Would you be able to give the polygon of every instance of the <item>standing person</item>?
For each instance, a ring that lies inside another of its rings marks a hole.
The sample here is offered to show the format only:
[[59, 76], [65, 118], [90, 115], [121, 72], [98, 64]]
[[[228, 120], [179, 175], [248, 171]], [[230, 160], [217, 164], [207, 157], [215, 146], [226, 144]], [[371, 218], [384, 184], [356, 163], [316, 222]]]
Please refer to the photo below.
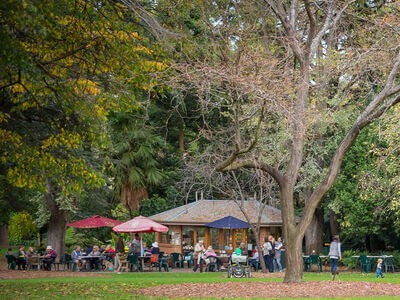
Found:
[[338, 261], [341, 260], [341, 246], [338, 235], [336, 235], [333, 237], [333, 241], [331, 242], [330, 249], [328, 256], [330, 257], [331, 265], [332, 280], [334, 280], [336, 275], [338, 274], [337, 268], [338, 264]]
[[271, 272], [273, 271], [272, 266], [272, 262], [271, 260], [270, 253], [272, 250], [272, 246], [267, 236], [266, 238], [265, 236], [264, 241], [265, 241], [263, 245], [263, 257], [265, 264], [266, 268]]
[[384, 276], [382, 270], [382, 265], [383, 261], [382, 259], [378, 259], [378, 262], [376, 272], [377, 273], [376, 276], [377, 279], [380, 275], [382, 277], [380, 278], [384, 278]]
[[132, 242], [129, 248], [128, 255], [133, 255], [140, 256], [141, 254], [141, 245], [139, 236], [136, 232], [135, 237], [135, 238]]
[[115, 249], [117, 253], [124, 253], [125, 249], [124, 251], [125, 246], [124, 248], [124, 243], [121, 235], [119, 233], [118, 238], [116, 242], [116, 249]]
[[193, 271], [196, 272], [200, 265], [200, 271], [202, 274], [203, 270], [203, 264], [204, 260], [202, 259], [202, 255], [205, 250], [204, 243], [201, 239], [195, 246], [194, 251], [193, 258], [195, 266], [194, 265]]
[[273, 262], [274, 262], [273, 267], [274, 273], [275, 271], [275, 263], [278, 267], [279, 269], [279, 272], [282, 272], [282, 266], [280, 261], [281, 259], [281, 249], [283, 245], [281, 237], [278, 237], [278, 239], [275, 243], [275, 256]]

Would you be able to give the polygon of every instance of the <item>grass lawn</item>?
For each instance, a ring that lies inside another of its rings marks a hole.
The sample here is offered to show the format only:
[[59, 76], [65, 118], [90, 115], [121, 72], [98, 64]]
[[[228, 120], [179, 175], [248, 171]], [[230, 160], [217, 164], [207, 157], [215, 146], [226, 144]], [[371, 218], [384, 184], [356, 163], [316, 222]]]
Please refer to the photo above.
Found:
[[[69, 299], [80, 299], [84, 298], [89, 299], [103, 298], [112, 299], [129, 299], [134, 297], [137, 299], [144, 299], [145, 297], [132, 294], [136, 290], [145, 287], [164, 284], [189, 283], [205, 283], [235, 281], [281, 281], [281, 278], [269, 278], [229, 279], [221, 277], [222, 273], [143, 273], [125, 273], [121, 274], [113, 274], [109, 277], [88, 277], [66, 278], [4, 280], [0, 281], [0, 299], [35, 299], [58, 298], [65, 297]], [[338, 276], [338, 280], [347, 281], [362, 281], [394, 283], [400, 284], [400, 274], [386, 274], [384, 279], [375, 279], [374, 274], [342, 273]], [[305, 280], [316, 280], [318, 281], [331, 280], [330, 273], [305, 273]], [[381, 297], [378, 299], [396, 299], [396, 297]]]

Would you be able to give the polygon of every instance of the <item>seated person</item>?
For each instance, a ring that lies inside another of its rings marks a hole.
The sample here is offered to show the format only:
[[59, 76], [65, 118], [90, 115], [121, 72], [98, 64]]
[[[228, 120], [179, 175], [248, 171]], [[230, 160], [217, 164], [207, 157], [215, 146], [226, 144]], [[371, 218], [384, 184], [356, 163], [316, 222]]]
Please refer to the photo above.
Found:
[[254, 252], [253, 256], [249, 259], [249, 264], [255, 266], [259, 263], [259, 255], [257, 249], [255, 249]]
[[33, 256], [37, 256], [37, 254], [35, 252], [33, 247], [29, 247], [28, 251], [26, 253], [27, 264], [30, 265], [28, 264], [32, 263], [32, 258]]
[[151, 254], [150, 248], [149, 250], [147, 246], [147, 245], [144, 241], [143, 243], [143, 252], [144, 256], [150, 256]]
[[154, 242], [152, 245], [152, 248], [150, 250], [151, 254], [159, 254], [160, 250], [159, 249], [158, 242]]
[[77, 246], [75, 250], [71, 253], [71, 258], [73, 262], [73, 263], [77, 265], [79, 271], [82, 271], [86, 265], [86, 260], [82, 259], [82, 254], [81, 247], [79, 246]]
[[225, 250], [233, 250], [232, 244], [227, 245], [225, 246]]
[[217, 265], [217, 271], [219, 270], [222, 265], [222, 264], [221, 260], [217, 257], [217, 255], [213, 249], [211, 245], [207, 248], [207, 252], [206, 250], [205, 255], [207, 258], [211, 257], [215, 257]]
[[106, 246], [104, 245], [103, 244], [100, 248], [100, 253], [103, 254], [103, 252], [106, 250]]
[[241, 244], [240, 242], [241, 255], [248, 256], [248, 251], [246, 247], [246, 244], [242, 242]]
[[247, 256], [243, 256], [240, 248], [238, 248], [232, 253], [231, 257], [232, 261], [234, 258], [240, 257], [244, 258]]
[[101, 261], [100, 259], [101, 253], [99, 248], [96, 244], [95, 246], [94, 244], [93, 249], [89, 254], [89, 258], [88, 259], [90, 263], [90, 268], [93, 269], [97, 270], [101, 269], [98, 267], [101, 265]]
[[18, 270], [21, 270], [21, 266], [23, 271], [24, 270], [26, 269], [27, 258], [26, 255], [24, 248], [24, 246], [20, 246], [17, 255], [17, 260]]
[[108, 269], [109, 271], [113, 271], [114, 269], [114, 260], [115, 252], [111, 245], [107, 245], [103, 253], [103, 254], [105, 257], [105, 259], [103, 261], [105, 265]]
[[44, 262], [44, 269], [48, 271], [51, 271], [51, 264], [54, 263], [57, 256], [56, 251], [52, 249], [52, 246], [48, 245], [46, 249], [46, 251], [43, 257], [44, 257], [43, 264]]
[[7, 262], [10, 264], [10, 268], [13, 270], [15, 270], [16, 262], [16, 255], [12, 250], [12, 248], [8, 248], [8, 251], [6, 253], [6, 257], [8, 257], [10, 258], [7, 258]]

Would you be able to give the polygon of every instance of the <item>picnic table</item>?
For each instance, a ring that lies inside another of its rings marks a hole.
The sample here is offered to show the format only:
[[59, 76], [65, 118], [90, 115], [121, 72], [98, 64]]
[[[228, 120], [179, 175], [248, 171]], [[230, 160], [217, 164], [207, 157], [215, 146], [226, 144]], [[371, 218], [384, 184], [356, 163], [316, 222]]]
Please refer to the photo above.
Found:
[[[371, 264], [375, 259], [379, 259], [379, 258], [383, 260], [383, 266], [385, 267], [385, 271], [386, 273], [388, 268], [392, 268], [392, 269], [394, 273], [394, 270], [393, 255], [355, 255], [350, 257], [354, 258], [358, 258], [360, 261], [360, 267], [362, 271], [363, 267], [367, 268], [366, 269], [366, 273], [368, 273], [370, 266], [371, 268]], [[365, 257], [366, 259], [361, 260], [360, 257]]]
[[105, 260], [105, 256], [99, 255], [85, 255], [80, 257], [81, 259], [86, 260], [89, 262], [89, 270], [93, 267], [94, 261], [97, 260], [99, 271], [101, 271], [101, 262], [104, 258]]

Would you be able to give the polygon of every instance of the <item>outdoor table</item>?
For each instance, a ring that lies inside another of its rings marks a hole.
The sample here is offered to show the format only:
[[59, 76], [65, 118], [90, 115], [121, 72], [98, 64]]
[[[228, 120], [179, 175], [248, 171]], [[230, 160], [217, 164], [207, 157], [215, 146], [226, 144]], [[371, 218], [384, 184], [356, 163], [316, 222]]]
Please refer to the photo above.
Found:
[[149, 259], [150, 261], [151, 256], [149, 255], [145, 256], [138, 256], [138, 258], [140, 261], [142, 272], [144, 271], [144, 263], [146, 259]]
[[[79, 258], [89, 261], [90, 267], [89, 271], [92, 267], [93, 262], [92, 261], [96, 259], [99, 260], [99, 264], [103, 258], [104, 260], [104, 256], [98, 255], [92, 256], [88, 255], [86, 256], [82, 256]], [[100, 264], [100, 270], [98, 271], [101, 271], [101, 266]]]

